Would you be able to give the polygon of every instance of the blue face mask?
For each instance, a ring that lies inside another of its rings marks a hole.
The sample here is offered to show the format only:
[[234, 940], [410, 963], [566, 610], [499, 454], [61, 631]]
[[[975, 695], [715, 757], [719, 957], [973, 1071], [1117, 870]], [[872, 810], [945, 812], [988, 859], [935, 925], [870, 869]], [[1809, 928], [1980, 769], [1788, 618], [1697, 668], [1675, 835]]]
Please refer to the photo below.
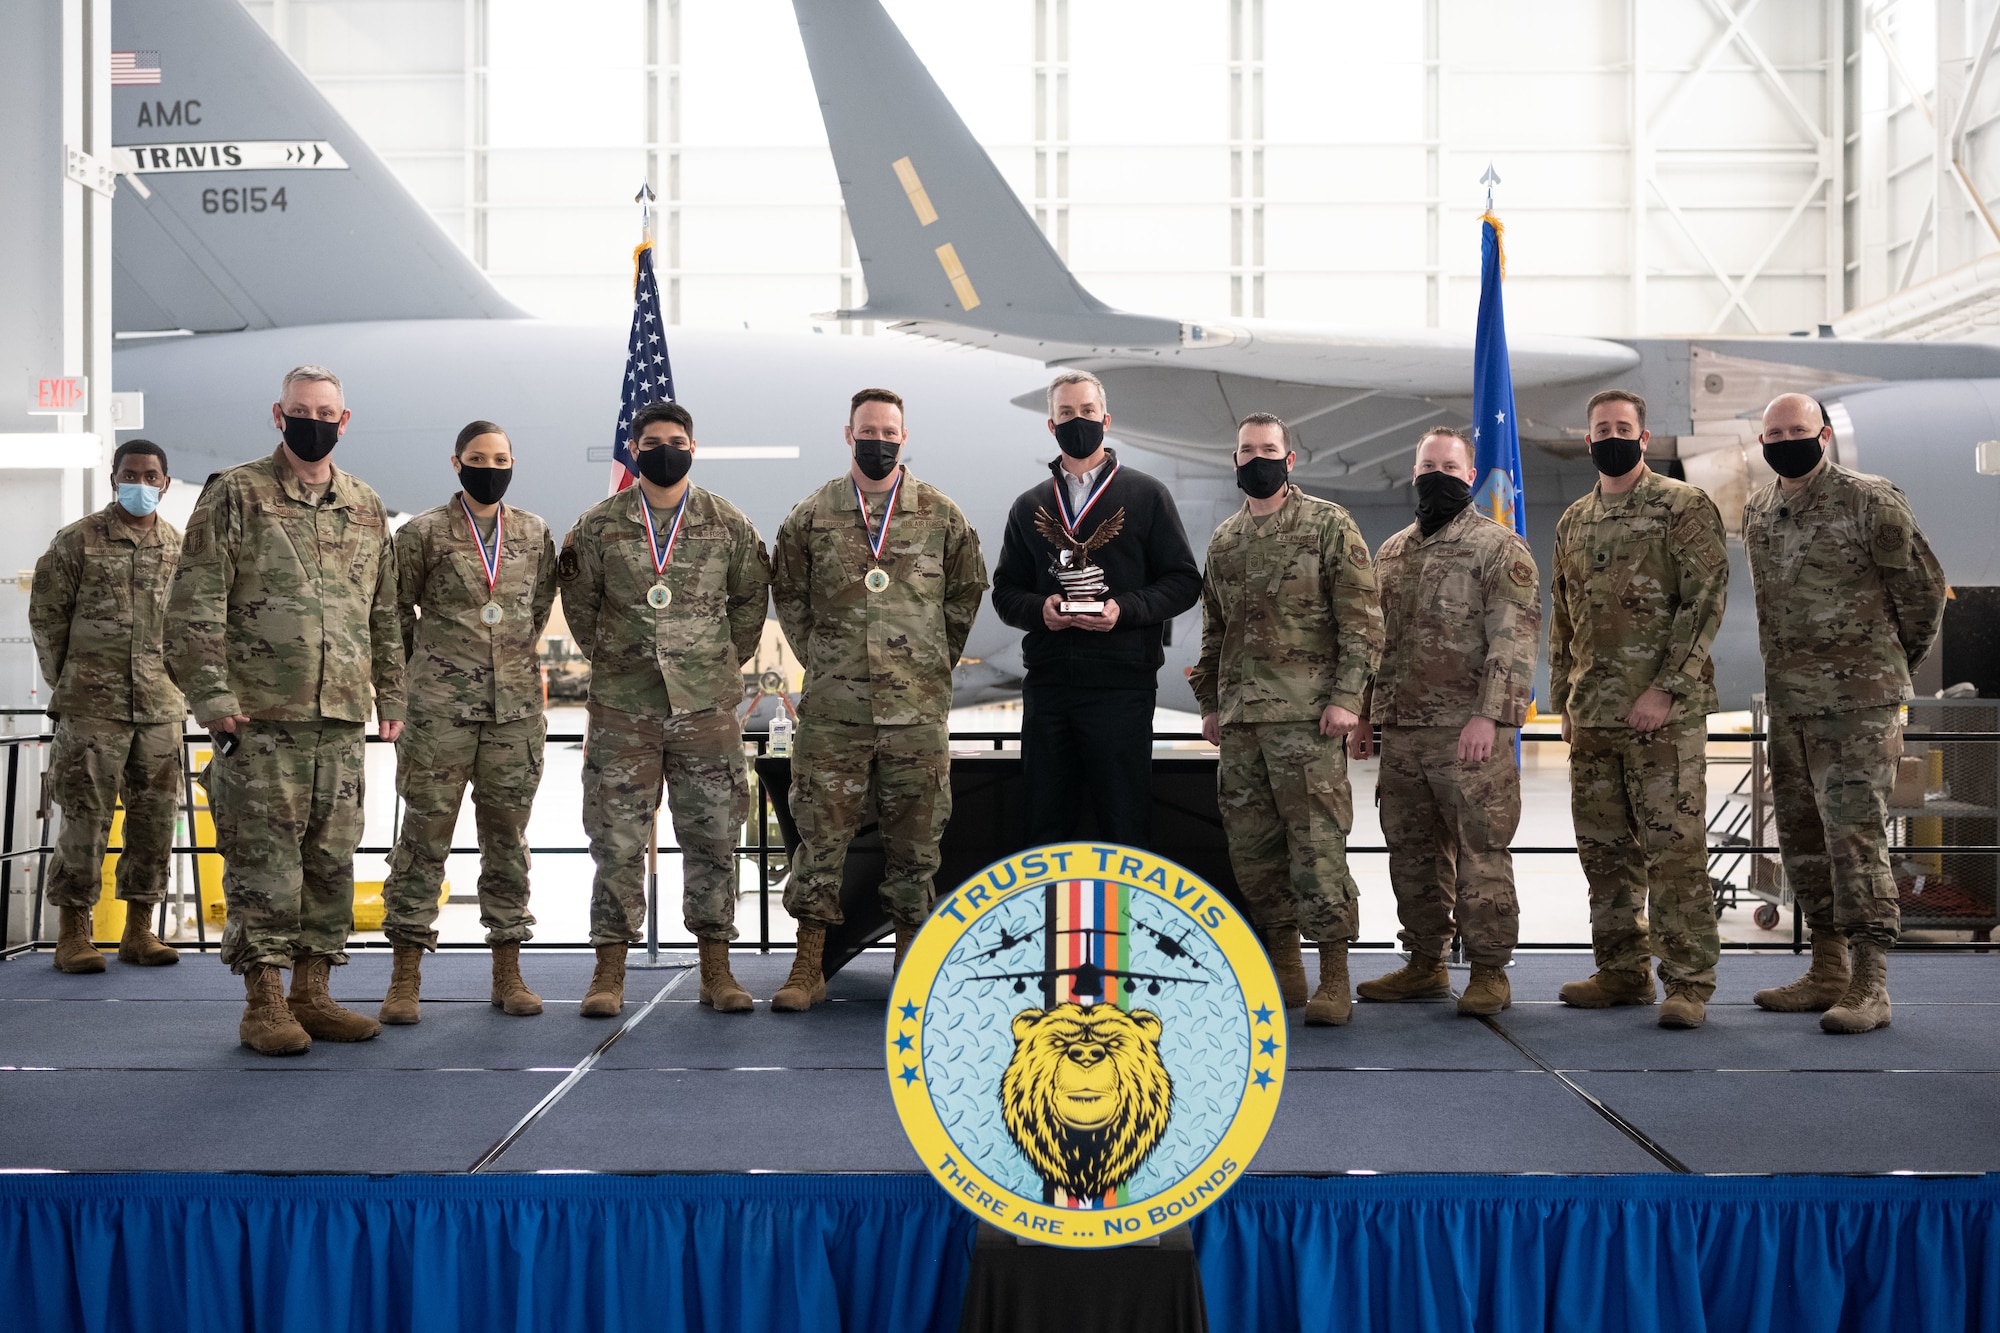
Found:
[[117, 498], [120, 505], [130, 514], [136, 517], [142, 517], [152, 514], [159, 504], [161, 493], [160, 488], [142, 484], [118, 483], [117, 488]]

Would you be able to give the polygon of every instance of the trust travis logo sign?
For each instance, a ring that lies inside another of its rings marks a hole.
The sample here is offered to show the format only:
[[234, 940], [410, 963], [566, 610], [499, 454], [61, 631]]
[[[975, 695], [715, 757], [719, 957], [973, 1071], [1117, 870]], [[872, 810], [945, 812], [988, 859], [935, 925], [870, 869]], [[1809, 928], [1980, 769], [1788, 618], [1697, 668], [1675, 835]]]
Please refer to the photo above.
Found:
[[1287, 1035], [1279, 987], [1254, 932], [1216, 889], [1174, 862], [1119, 845], [1075, 843], [1041, 847], [993, 864], [944, 900], [915, 940], [893, 987], [886, 1034], [887, 1070], [899, 1118], [930, 1173], [983, 1220], [1024, 1237], [1065, 1246], [1096, 1247], [1133, 1243], [1177, 1226], [1214, 1202], [1242, 1174], [1272, 1122], [1284, 1080]]

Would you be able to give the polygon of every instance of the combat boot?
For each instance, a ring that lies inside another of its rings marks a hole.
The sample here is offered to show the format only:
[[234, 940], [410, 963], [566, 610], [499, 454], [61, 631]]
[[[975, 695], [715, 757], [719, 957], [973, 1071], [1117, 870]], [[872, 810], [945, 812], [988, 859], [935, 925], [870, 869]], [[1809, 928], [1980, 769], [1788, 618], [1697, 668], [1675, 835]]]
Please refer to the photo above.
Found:
[[1307, 1003], [1308, 989], [1303, 963], [1299, 933], [1295, 926], [1260, 930], [1259, 934], [1279, 985], [1283, 1004], [1288, 1009], [1297, 1008]]
[[1347, 965], [1347, 941], [1322, 942], [1319, 946], [1321, 963], [1319, 985], [1305, 1007], [1304, 1024], [1314, 1026], [1344, 1026], [1350, 1022], [1353, 1004]]
[[[1492, 1016], [1511, 1006], [1511, 986], [1504, 967], [1489, 966], [1475, 963], [1471, 965], [1469, 982], [1457, 1003], [1457, 1012], [1462, 1015], [1477, 1016]], [[1365, 983], [1362, 991], [1366, 994]]]
[[280, 968], [267, 964], [253, 964], [245, 970], [246, 1007], [239, 1025], [239, 1042], [258, 1053], [270, 1056], [298, 1054], [310, 1049], [311, 1038], [292, 1013], [286, 1002]]
[[728, 941], [701, 939], [699, 943], [700, 977], [699, 1002], [723, 1013], [746, 1013], [753, 1011], [753, 997], [733, 977], [730, 965]]
[[1868, 939], [1854, 939], [1849, 942], [1853, 975], [1846, 991], [1838, 1003], [1824, 1012], [1819, 1023], [1829, 1033], [1858, 1034], [1889, 1026], [1891, 1022], [1891, 1003], [1886, 987], [1886, 948], [1880, 942]]
[[329, 989], [332, 960], [328, 955], [300, 954], [295, 956], [289, 1008], [301, 1027], [313, 1038], [339, 1042], [356, 1042], [373, 1038], [382, 1030], [378, 1021], [340, 1006], [331, 997]]
[[104, 958], [92, 943], [92, 913], [89, 907], [62, 907], [60, 911], [59, 937], [54, 955], [54, 968], [67, 973], [102, 973], [105, 969]]
[[622, 1011], [627, 947], [626, 943], [596, 945], [596, 965], [580, 1009], [581, 1015], [587, 1017], [615, 1017]]
[[1450, 978], [1442, 959], [1413, 951], [1408, 960], [1401, 968], [1357, 986], [1358, 995], [1365, 1000], [1387, 1002], [1444, 998], [1450, 995]]
[[1657, 1022], [1659, 1027], [1673, 1029], [1692, 1029], [1702, 1026], [1705, 1021], [1705, 1002], [1690, 982], [1667, 981], [1665, 985], [1666, 997], [1660, 1006]]
[[150, 925], [152, 914], [159, 904], [127, 903], [126, 923], [118, 952], [119, 961], [142, 966], [160, 966], [177, 964], [179, 956], [177, 951], [161, 942], [153, 932]]
[[896, 924], [894, 928], [894, 954], [892, 966], [892, 974], [898, 974], [908, 950], [917, 933], [918, 928]]
[[492, 972], [491, 1003], [510, 1016], [535, 1016], [543, 1012], [542, 998], [526, 986], [519, 971], [520, 946], [518, 942], [504, 942], [492, 946]]
[[1844, 933], [1817, 929], [1812, 938], [1812, 957], [1808, 971], [1799, 979], [1784, 986], [1760, 990], [1752, 997], [1756, 1005], [1771, 1012], [1822, 1012], [1839, 1002], [1846, 992], [1851, 980], [1848, 939]]
[[1559, 997], [1564, 1004], [1580, 1008], [1602, 1008], [1620, 1006], [1643, 1006], [1655, 1003], [1656, 997], [1652, 978], [1649, 972], [1630, 973], [1599, 970], [1588, 979], [1567, 983], [1560, 988]]
[[823, 951], [826, 931], [824, 927], [802, 923], [798, 926], [798, 939], [795, 961], [784, 985], [774, 994], [770, 1003], [774, 1011], [803, 1012], [826, 998], [826, 983], [822, 970]]
[[420, 969], [424, 951], [421, 947], [399, 946], [394, 949], [391, 977], [385, 998], [378, 1012], [379, 1022], [390, 1025], [414, 1025], [420, 1021]]

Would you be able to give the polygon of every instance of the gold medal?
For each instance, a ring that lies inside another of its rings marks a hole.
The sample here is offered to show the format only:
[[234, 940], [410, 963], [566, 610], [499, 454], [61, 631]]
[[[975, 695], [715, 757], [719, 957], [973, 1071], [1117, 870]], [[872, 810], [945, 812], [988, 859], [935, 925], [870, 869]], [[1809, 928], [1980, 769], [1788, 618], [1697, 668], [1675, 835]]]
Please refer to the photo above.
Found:
[[650, 588], [647, 594], [647, 603], [654, 609], [666, 609], [672, 601], [672, 594], [670, 589], [663, 584], [656, 584]]
[[503, 611], [500, 605], [494, 602], [489, 602], [482, 607], [480, 613], [480, 619], [484, 625], [491, 626], [499, 624], [503, 618]]
[[864, 581], [868, 590], [872, 592], [881, 592], [887, 589], [890, 583], [890, 578], [884, 569], [877, 567], [869, 570]]

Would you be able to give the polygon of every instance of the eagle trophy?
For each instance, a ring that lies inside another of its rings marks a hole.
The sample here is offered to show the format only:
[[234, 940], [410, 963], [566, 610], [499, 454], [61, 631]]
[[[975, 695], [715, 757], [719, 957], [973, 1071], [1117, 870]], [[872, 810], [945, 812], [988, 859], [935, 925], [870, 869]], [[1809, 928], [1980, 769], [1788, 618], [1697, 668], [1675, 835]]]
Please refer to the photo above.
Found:
[[1122, 531], [1125, 515], [1122, 508], [1101, 521], [1087, 538], [1077, 538], [1043, 507], [1038, 507], [1035, 528], [1056, 550], [1056, 564], [1050, 569], [1064, 590], [1058, 610], [1062, 614], [1100, 614], [1109, 588], [1101, 568], [1090, 564], [1091, 553], [1103, 547]]

